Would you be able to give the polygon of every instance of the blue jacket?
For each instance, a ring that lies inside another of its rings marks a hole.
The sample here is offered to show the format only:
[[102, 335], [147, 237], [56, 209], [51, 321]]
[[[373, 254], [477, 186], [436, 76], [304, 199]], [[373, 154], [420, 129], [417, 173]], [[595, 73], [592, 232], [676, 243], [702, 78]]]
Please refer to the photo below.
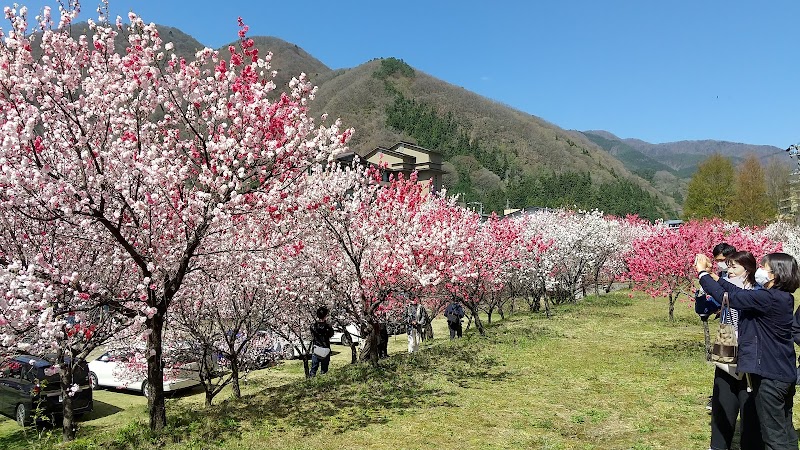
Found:
[[738, 348], [738, 371], [744, 373], [753, 373], [769, 379], [795, 383], [797, 376], [792, 328], [794, 300], [792, 294], [775, 289], [744, 290], [724, 280], [715, 281], [709, 276], [702, 276], [699, 281], [704, 291], [711, 294], [717, 301], [721, 302], [725, 291], [729, 293], [730, 306], [739, 310]]

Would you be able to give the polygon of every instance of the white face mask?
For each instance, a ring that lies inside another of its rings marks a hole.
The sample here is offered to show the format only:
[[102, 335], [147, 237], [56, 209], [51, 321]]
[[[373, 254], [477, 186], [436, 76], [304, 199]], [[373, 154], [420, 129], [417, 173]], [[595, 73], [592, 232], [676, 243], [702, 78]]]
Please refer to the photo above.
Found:
[[744, 273], [743, 275], [737, 276], [728, 276], [727, 281], [733, 284], [738, 287], [743, 288], [744, 286], [745, 278]]
[[758, 268], [754, 274], [756, 282], [763, 286], [768, 282], [769, 282], [769, 276], [767, 271], [762, 268]]
[[718, 262], [717, 265], [719, 271], [727, 271], [728, 267], [726, 263], [724, 262]]

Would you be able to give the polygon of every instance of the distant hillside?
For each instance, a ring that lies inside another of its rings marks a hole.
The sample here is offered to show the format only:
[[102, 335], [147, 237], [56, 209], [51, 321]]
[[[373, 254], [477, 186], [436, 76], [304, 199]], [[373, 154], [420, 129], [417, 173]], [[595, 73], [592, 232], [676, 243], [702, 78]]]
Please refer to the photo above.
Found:
[[[589, 135], [600, 136], [617, 145], [633, 149], [650, 158], [656, 160], [672, 169], [676, 175], [683, 177], [690, 177], [696, 169], [697, 165], [713, 153], [718, 153], [730, 158], [736, 164], [744, 160], [747, 155], [754, 154], [760, 157], [764, 161], [771, 157], [780, 155], [784, 153], [783, 149], [767, 145], [756, 145], [713, 140], [683, 141], [655, 144], [632, 138], [622, 139], [606, 131], [587, 131], [583, 133]], [[792, 163], [787, 157], [787, 164]]]
[[[371, 61], [354, 68], [334, 71], [321, 75], [316, 81], [320, 89], [312, 108], [317, 113], [326, 112], [357, 128], [350, 147], [361, 155], [378, 146], [388, 146], [400, 141], [410, 141], [442, 152], [447, 157], [445, 184], [451, 191], [463, 193], [467, 201], [479, 200], [491, 204], [494, 210], [507, 204], [513, 207], [531, 206], [529, 202], [545, 203], [548, 199], [533, 192], [545, 185], [569, 187], [568, 179], [582, 184], [584, 179], [573, 174], [587, 174], [594, 185], [617, 185], [613, 188], [625, 189], [618, 183], [629, 183], [661, 204], [660, 216], [671, 216], [678, 207], [673, 198], [664, 195], [642, 178], [631, 173], [621, 162], [580, 133], [566, 131], [541, 119], [486, 98], [418, 71], [392, 58]], [[553, 192], [552, 197], [562, 196], [562, 203], [573, 201], [579, 203], [598, 192]], [[526, 195], [519, 192], [523, 187], [529, 191]], [[557, 180], [549, 175], [565, 175]], [[606, 203], [608, 210], [613, 210], [614, 206]], [[536, 177], [540, 180], [534, 183], [529, 180]]]
[[[632, 172], [650, 182], [659, 191], [670, 196], [679, 204], [683, 202], [688, 184], [686, 177], [673, 168], [663, 163], [659, 159], [649, 156], [606, 131], [584, 131], [583, 135], [618, 159]], [[693, 171], [696, 166], [691, 166]]]
[[755, 145], [714, 140], [684, 141], [656, 144], [649, 143], [638, 139], [622, 139], [607, 131], [601, 130], [582, 131], [585, 136], [616, 157], [631, 171], [648, 180], [658, 190], [672, 196], [681, 204], [684, 197], [689, 180], [701, 162], [715, 152], [730, 158], [736, 166], [748, 155], [753, 154], [758, 156], [764, 164], [771, 158], [777, 158], [793, 168], [794, 161], [784, 157], [785, 151], [777, 147], [765, 145]]

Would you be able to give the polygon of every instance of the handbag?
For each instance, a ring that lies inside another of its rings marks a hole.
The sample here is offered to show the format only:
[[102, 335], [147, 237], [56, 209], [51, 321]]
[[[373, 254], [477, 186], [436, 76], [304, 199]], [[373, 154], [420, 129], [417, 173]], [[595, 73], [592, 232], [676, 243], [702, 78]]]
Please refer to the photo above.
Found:
[[728, 293], [726, 292], [723, 297], [720, 324], [712, 350], [711, 357], [712, 361], [725, 364], [736, 364], [738, 356], [738, 346], [737, 333], [732, 322], [731, 313], [728, 298]]
[[320, 358], [324, 358], [328, 357], [331, 351], [331, 349], [330, 348], [314, 345], [312, 351], [313, 354]]

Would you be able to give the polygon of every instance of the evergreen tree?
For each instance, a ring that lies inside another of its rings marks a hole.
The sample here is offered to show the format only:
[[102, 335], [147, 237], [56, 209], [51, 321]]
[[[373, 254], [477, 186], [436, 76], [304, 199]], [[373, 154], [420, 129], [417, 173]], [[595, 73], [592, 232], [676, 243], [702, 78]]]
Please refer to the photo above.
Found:
[[729, 159], [716, 152], [699, 165], [688, 186], [686, 200], [684, 204], [684, 220], [698, 218], [727, 218], [727, 206], [731, 200], [730, 194], [734, 179], [734, 166]]

